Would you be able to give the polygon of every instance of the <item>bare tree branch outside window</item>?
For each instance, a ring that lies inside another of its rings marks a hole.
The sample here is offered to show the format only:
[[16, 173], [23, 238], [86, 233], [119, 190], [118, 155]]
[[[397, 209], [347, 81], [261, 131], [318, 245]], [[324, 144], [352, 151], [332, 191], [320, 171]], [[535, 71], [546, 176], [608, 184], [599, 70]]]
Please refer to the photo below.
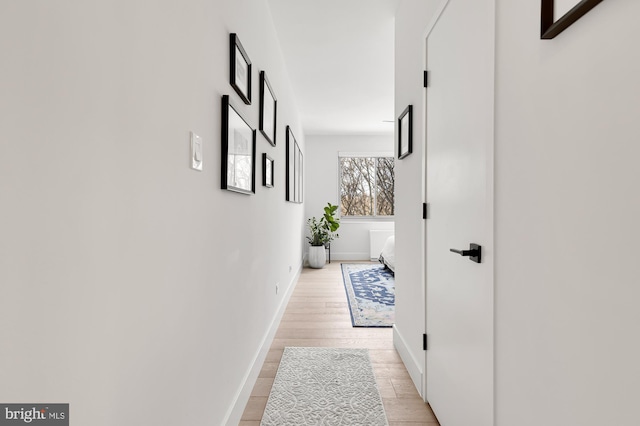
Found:
[[394, 182], [395, 178], [394, 171], [394, 157], [380, 157], [376, 159], [376, 202], [377, 210], [375, 215], [382, 216], [394, 216]]
[[342, 216], [392, 216], [394, 212], [394, 157], [340, 157], [340, 204]]

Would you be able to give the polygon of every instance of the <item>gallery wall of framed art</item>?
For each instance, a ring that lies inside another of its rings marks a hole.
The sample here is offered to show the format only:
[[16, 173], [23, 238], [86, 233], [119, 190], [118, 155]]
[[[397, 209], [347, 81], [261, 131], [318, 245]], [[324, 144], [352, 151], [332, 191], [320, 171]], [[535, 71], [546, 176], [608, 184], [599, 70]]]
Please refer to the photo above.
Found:
[[[256, 194], [256, 156], [262, 160], [257, 165], [261, 167], [262, 187], [267, 188], [277, 187], [277, 176], [284, 176], [284, 184], [285, 200], [300, 205], [303, 201], [304, 173], [304, 158], [302, 150], [289, 125], [284, 128], [286, 143], [284, 147], [283, 174], [278, 173], [276, 157], [278, 157], [277, 137], [278, 131], [278, 101], [274, 88], [269, 79], [266, 70], [262, 69], [258, 71], [259, 99], [258, 111], [254, 110], [252, 100], [253, 73], [255, 69], [247, 50], [242, 43], [237, 33], [229, 33], [229, 83], [235, 93], [223, 96], [221, 157], [221, 185], [222, 189], [245, 194]], [[257, 111], [258, 117], [258, 133], [247, 117], [253, 117]], [[242, 102], [236, 102], [231, 99], [236, 98]]]

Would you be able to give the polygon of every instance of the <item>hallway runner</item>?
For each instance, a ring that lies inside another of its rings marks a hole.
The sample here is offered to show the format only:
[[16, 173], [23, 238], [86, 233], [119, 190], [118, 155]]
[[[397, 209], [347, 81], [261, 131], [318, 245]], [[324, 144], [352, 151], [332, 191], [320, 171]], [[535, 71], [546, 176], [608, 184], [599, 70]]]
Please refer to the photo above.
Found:
[[283, 354], [260, 426], [293, 426], [312, 425], [353, 426], [357, 425], [378, 426], [388, 426], [388, 424], [367, 349], [314, 348], [304, 347], [285, 347]]

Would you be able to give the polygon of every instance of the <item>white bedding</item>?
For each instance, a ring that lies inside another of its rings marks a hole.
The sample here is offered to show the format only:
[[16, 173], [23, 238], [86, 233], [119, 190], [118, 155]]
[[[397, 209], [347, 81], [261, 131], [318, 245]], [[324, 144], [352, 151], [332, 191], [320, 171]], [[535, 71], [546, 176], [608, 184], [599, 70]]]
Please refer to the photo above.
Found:
[[388, 267], [391, 271], [395, 272], [395, 236], [390, 236], [386, 240], [379, 258], [379, 261]]

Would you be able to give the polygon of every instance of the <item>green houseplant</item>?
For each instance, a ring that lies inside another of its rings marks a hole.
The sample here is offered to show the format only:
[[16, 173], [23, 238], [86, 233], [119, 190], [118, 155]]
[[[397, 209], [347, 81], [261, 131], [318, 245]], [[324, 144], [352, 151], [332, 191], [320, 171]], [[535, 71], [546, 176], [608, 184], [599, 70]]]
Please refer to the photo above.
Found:
[[315, 216], [307, 220], [310, 234], [307, 238], [311, 247], [309, 249], [309, 265], [313, 268], [322, 268], [326, 261], [326, 256], [325, 249], [326, 245], [339, 236], [336, 232], [340, 225], [339, 219], [335, 215], [339, 206], [328, 203], [324, 210], [323, 216], [318, 219]]

